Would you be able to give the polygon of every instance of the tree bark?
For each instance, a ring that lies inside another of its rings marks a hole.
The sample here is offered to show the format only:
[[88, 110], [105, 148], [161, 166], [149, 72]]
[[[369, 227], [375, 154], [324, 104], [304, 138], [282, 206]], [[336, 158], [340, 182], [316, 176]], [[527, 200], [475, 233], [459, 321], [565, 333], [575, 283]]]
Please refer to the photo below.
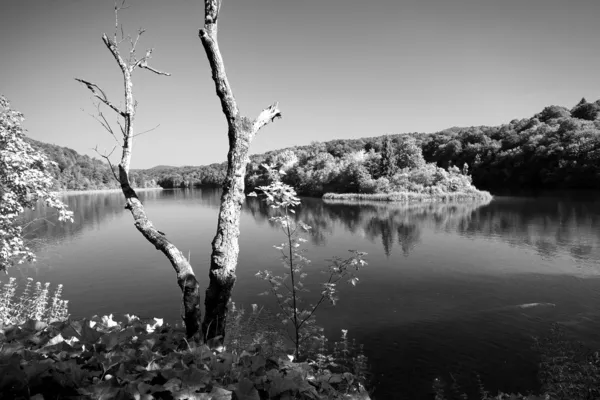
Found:
[[228, 306], [236, 279], [235, 273], [239, 251], [238, 239], [240, 232], [239, 228], [241, 209], [244, 198], [244, 178], [248, 161], [249, 146], [259, 129], [281, 115], [276, 103], [262, 111], [258, 117], [254, 120], [241, 116], [225, 72], [224, 63], [217, 43], [217, 21], [222, 0], [205, 0], [205, 11], [204, 28], [200, 30], [199, 34], [210, 65], [217, 95], [221, 101], [222, 109], [228, 124], [229, 149], [227, 158], [228, 164], [227, 172], [223, 187], [216, 234], [212, 243], [212, 249], [209, 282], [205, 297], [205, 315], [202, 328], [205, 339], [220, 338], [223, 342], [225, 335]]
[[[102, 38], [104, 43], [114, 57], [122, 71], [124, 81], [125, 109], [122, 110], [109, 101], [105, 93], [95, 84], [80, 79], [76, 79], [87, 86], [94, 96], [124, 119], [124, 123], [122, 127], [122, 152], [118, 169], [119, 173], [116, 177], [120, 183], [126, 202], [125, 208], [130, 211], [134, 220], [134, 225], [145, 238], [168, 258], [177, 275], [177, 282], [183, 294], [183, 313], [182, 317], [185, 323], [187, 336], [192, 337], [201, 332], [201, 304], [199, 284], [189, 263], [179, 249], [167, 239], [165, 234], [157, 229], [148, 218], [143, 205], [130, 183], [129, 173], [132, 154], [132, 147], [134, 135], [133, 125], [136, 112], [136, 105], [133, 95], [132, 73], [138, 67], [146, 69], [161, 75], [170, 75], [148, 66], [148, 61], [152, 51], [148, 50], [145, 56], [139, 60], [135, 59], [135, 44], [131, 51], [128, 61], [121, 57], [116, 39], [110, 39], [105, 33]], [[105, 126], [113, 135], [113, 131], [109, 127]], [[140, 30], [138, 38], [144, 32]], [[115, 8], [115, 15], [119, 9]], [[110, 162], [109, 158], [105, 155], [106, 159]]]

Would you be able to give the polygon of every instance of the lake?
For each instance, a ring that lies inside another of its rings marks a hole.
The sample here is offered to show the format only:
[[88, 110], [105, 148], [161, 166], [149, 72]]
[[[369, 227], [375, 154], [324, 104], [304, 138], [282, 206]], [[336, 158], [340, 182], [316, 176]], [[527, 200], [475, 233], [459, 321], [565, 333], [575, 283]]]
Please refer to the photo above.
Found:
[[[359, 272], [360, 283], [355, 287], [343, 285], [337, 307], [323, 309], [316, 319], [331, 340], [339, 337], [341, 329], [349, 329], [349, 337], [363, 344], [374, 375], [376, 399], [427, 399], [435, 377], [449, 384], [453, 379], [469, 390], [480, 376], [487, 389], [515, 392], [537, 391], [537, 357], [531, 348], [533, 335], [545, 335], [552, 321], [564, 322], [570, 336], [598, 349], [600, 344], [600, 195], [585, 193], [524, 197], [497, 197], [488, 204], [440, 204], [410, 205], [366, 203], [360, 205], [305, 198], [296, 216], [313, 227], [306, 249], [312, 262], [306, 282], [314, 299], [318, 294], [319, 270], [331, 256], [345, 256], [350, 248], [367, 252], [368, 265]], [[37, 267], [10, 271], [12, 276], [30, 275], [39, 281], [64, 284], [64, 298], [70, 300], [70, 312], [74, 317], [129, 313], [176, 322], [180, 312], [180, 294], [173, 271], [166, 258], [146, 241], [135, 228], [120, 193], [72, 194], [64, 198], [74, 212], [74, 224], [56, 224], [42, 220], [36, 223], [31, 234], [48, 240], [40, 251]], [[207, 282], [212, 237], [215, 233], [220, 194], [218, 189], [145, 191], [139, 194], [153, 223], [189, 257], [202, 286]], [[248, 198], [242, 212], [239, 262], [234, 297], [235, 303], [248, 309], [253, 302], [273, 308], [273, 299], [257, 295], [267, 289], [266, 283], [253, 276], [258, 270], [282, 268], [274, 245], [283, 242], [283, 236], [268, 219], [268, 209], [255, 198]], [[551, 303], [556, 306], [518, 307], [530, 303]], [[44, 216], [44, 210], [36, 210], [32, 216]]]

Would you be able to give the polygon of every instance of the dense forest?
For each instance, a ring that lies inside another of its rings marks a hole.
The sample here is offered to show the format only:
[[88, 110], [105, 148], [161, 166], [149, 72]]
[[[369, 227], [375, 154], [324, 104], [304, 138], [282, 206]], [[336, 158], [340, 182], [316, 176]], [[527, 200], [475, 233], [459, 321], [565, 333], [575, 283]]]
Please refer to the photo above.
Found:
[[[450, 192], [470, 183], [465, 177], [469, 175], [477, 188], [495, 191], [513, 188], [548, 189], [568, 188], [587, 189], [600, 187], [600, 100], [591, 103], [583, 99], [572, 110], [559, 106], [549, 106], [530, 118], [513, 120], [501, 126], [454, 127], [435, 133], [409, 133], [357, 139], [343, 139], [283, 149], [252, 156], [247, 170], [246, 181], [248, 189], [266, 183], [270, 177], [261, 164], [272, 164], [285, 171], [284, 181], [294, 186], [302, 194], [319, 195], [325, 192], [352, 192], [375, 193], [397, 190], [420, 191], [432, 185], [449, 186]], [[34, 146], [42, 149], [58, 164], [53, 173], [59, 183], [57, 189], [70, 190], [113, 188], [118, 187], [107, 164], [99, 160], [81, 155], [68, 148], [31, 141]], [[208, 185], [219, 186], [224, 179], [226, 163], [217, 163], [212, 165], [177, 167], [162, 166], [131, 172], [136, 187], [152, 187], [156, 185], [166, 188], [203, 186]]]
[[[559, 106], [549, 106], [530, 118], [512, 120], [507, 124], [493, 127], [483, 126], [460, 128], [456, 127], [430, 134], [416, 133], [387, 135], [360, 139], [335, 140], [273, 151], [251, 157], [246, 179], [249, 188], [262, 183], [265, 177], [260, 166], [264, 162], [285, 168], [287, 175], [285, 180], [305, 194], [318, 194], [327, 191], [361, 191], [358, 181], [362, 178], [363, 188], [369, 191], [369, 186], [386, 184], [379, 178], [396, 174], [396, 170], [409, 167], [420, 169], [419, 175], [430, 175], [435, 172], [431, 166], [425, 165], [426, 172], [415, 146], [421, 149], [424, 161], [446, 169], [455, 166], [471, 175], [473, 183], [477, 188], [496, 191], [509, 188], [551, 189], [590, 189], [600, 187], [600, 100], [591, 103], [583, 99], [571, 109]], [[172, 168], [151, 174], [161, 186], [167, 187], [200, 185], [205, 184], [219, 185], [224, 174], [225, 163], [199, 167]], [[385, 154], [394, 153], [396, 165], [385, 166]]]

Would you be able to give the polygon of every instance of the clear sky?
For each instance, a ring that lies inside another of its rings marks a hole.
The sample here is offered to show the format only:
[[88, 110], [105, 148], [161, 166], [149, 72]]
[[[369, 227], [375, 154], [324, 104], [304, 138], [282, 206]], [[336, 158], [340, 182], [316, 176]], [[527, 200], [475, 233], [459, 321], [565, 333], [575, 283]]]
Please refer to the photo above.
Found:
[[[283, 118], [263, 129], [252, 144], [251, 153], [337, 138], [356, 138], [406, 132], [431, 132], [454, 126], [495, 125], [530, 116], [551, 104], [573, 107], [582, 96], [594, 101], [600, 97], [600, 0], [224, 0], [219, 21], [219, 42], [232, 88], [242, 113], [251, 118], [274, 101], [279, 101]], [[87, 114], [95, 111], [88, 90], [72, 78], [79, 77], [99, 84], [116, 104], [122, 101], [122, 78], [116, 63], [101, 41], [101, 34], [114, 32], [113, 0], [0, 0], [0, 90], [25, 117], [30, 137], [93, 155], [92, 147], [112, 148], [112, 138]], [[203, 0], [129, 0], [131, 7], [120, 14], [126, 32], [134, 33], [141, 25], [147, 30], [138, 48], [155, 47], [151, 66], [173, 73], [171, 77], [158, 76], [141, 69], [134, 74], [134, 94], [139, 102], [137, 130], [142, 131], [160, 124], [159, 129], [136, 138], [132, 168], [146, 168], [158, 165], [198, 165], [225, 161], [227, 148], [226, 123], [222, 114], [203, 49], [197, 34], [203, 20]]]

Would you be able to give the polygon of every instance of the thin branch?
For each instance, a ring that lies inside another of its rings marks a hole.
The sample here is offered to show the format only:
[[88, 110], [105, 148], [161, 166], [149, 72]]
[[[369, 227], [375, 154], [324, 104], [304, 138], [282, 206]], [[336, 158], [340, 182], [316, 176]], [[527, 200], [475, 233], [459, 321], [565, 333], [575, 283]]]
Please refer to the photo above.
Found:
[[144, 61], [144, 62], [140, 64], [140, 67], [146, 69], [159, 75], [170, 76], [171, 76], [171, 74], [163, 71], [158, 70], [148, 65], [147, 62]]
[[[115, 25], [114, 38], [114, 42], [117, 43], [117, 32], [119, 29], [118, 17], [118, 13], [120, 10], [127, 9], [131, 6], [127, 5], [125, 5], [125, 0], [121, 0], [121, 5], [119, 6], [117, 0], [115, 0], [114, 13], [115, 11]], [[124, 39], [123, 27], [121, 25], [121, 35], [122, 39], [121, 41], [125, 40]]]
[[130, 70], [132, 71], [139, 67], [145, 69], [147, 69], [159, 75], [170, 76], [171, 76], [171, 74], [166, 72], [161, 71], [152, 67], [148, 65], [148, 61], [149, 59], [150, 61], [153, 50], [151, 47], [150, 49], [148, 49], [145, 56], [139, 60], [138, 60], [130, 66]]
[[[311, 318], [318, 308], [326, 298], [326, 296], [322, 294], [322, 295], [318, 302], [313, 308], [309, 315], [301, 321], [299, 325], [298, 324], [298, 329], [299, 329], [303, 326], [305, 322]], [[331, 273], [327, 283], [330, 284], [333, 277], [333, 273]], [[334, 283], [338, 281], [336, 279], [336, 281]]]
[[93, 95], [103, 103], [109, 107], [118, 114], [124, 117], [127, 116], [125, 112], [121, 110], [109, 101], [104, 91], [97, 85], [91, 82], [83, 80], [84, 79], [75, 78], [75, 80], [85, 85], [91, 91]]
[[132, 136], [134, 138], [143, 134], [148, 133], [157, 129], [160, 125], [159, 123], [158, 125], [153, 128], [150, 129], [136, 134]]
[[110, 160], [110, 157], [117, 147], [118, 146], [113, 147], [113, 148], [109, 154], [103, 154], [99, 152], [97, 146], [93, 149], [94, 151], [108, 162], [109, 166], [114, 178], [120, 183], [120, 180], [116, 174], [112, 164]]
[[131, 39], [130, 57], [130, 61], [131, 63], [134, 59], [136, 46], [140, 38], [146, 31], [145, 29], [139, 27], [138, 32], [135, 42], [132, 40]]
[[[114, 139], [117, 144], [117, 145], [121, 145], [116, 136], [109, 123], [102, 112], [100, 110], [100, 103], [97, 103], [97, 106], [98, 116], [92, 114], [88, 114], [101, 124], [103, 128], [109, 132]], [[100, 118], [97, 117], [99, 116]]]
[[125, 127], [124, 129], [123, 123], [122, 125], [120, 121], [117, 121], [117, 123], [119, 126], [124, 138], [126, 138]]

